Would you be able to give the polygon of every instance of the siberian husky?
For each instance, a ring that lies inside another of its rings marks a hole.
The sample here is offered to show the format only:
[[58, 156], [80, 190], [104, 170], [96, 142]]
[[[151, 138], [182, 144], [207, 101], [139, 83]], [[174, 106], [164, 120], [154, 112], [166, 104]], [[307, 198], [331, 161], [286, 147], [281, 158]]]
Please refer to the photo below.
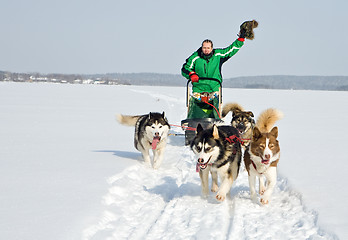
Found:
[[162, 162], [169, 132], [170, 126], [165, 116], [164, 111], [162, 114], [157, 112], [150, 112], [149, 114], [136, 116], [122, 115], [121, 114], [117, 115], [117, 119], [119, 123], [130, 126], [135, 126], [134, 145], [137, 150], [141, 152], [144, 160], [147, 164], [151, 165], [151, 160], [149, 150], [152, 149], [153, 153], [153, 163], [152, 165], [154, 169], [158, 169]]
[[[214, 124], [213, 126], [203, 131], [202, 125], [198, 124], [196, 132], [196, 135], [191, 143], [191, 148], [194, 153], [197, 160], [196, 166], [196, 170], [199, 174], [201, 180], [202, 194], [206, 198], [209, 194], [209, 171], [212, 176], [212, 183], [211, 192], [217, 192], [216, 199], [220, 201], [224, 201], [226, 197], [226, 194], [229, 194], [233, 183], [238, 176], [241, 160], [241, 145], [239, 141], [239, 133], [237, 129], [231, 126], [218, 126]], [[221, 179], [221, 184], [220, 189], [218, 186], [218, 174]]]
[[223, 106], [222, 113], [222, 117], [224, 117], [230, 112], [232, 112], [232, 116], [231, 125], [236, 128], [239, 132], [240, 136], [242, 140], [242, 146], [244, 149], [249, 145], [252, 135], [253, 129], [255, 125], [255, 120], [253, 119], [254, 115], [251, 111], [246, 111], [237, 103], [228, 103]]
[[[244, 161], [248, 174], [249, 183], [251, 199], [256, 200], [257, 196], [255, 188], [256, 180], [257, 176], [259, 179], [259, 193], [261, 196], [260, 202], [263, 204], [268, 204], [277, 179], [277, 166], [280, 156], [280, 150], [279, 143], [277, 139], [278, 135], [278, 128], [273, 126], [277, 120], [281, 119], [283, 115], [281, 112], [275, 109], [268, 109], [262, 112], [257, 120], [250, 145], [244, 153]], [[265, 177], [267, 181], [265, 185], [264, 181]]]

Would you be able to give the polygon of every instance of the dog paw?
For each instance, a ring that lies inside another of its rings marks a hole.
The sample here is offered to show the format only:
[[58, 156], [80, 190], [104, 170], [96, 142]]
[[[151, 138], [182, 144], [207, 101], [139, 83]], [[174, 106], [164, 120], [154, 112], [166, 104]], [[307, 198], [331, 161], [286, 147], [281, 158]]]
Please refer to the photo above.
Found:
[[203, 188], [201, 194], [202, 196], [207, 197], [209, 196], [209, 188]]
[[209, 197], [209, 193], [208, 195], [202, 194], [201, 193], [201, 198], [205, 200], [207, 200]]
[[225, 200], [226, 196], [227, 195], [223, 195], [218, 193], [216, 196], [216, 198], [217, 200], [222, 202], [223, 201]]
[[153, 166], [153, 170], [154, 169], [156, 170], [160, 168], [160, 165], [158, 164], [154, 164]]
[[256, 193], [255, 194], [251, 194], [250, 197], [253, 202], [258, 202], [257, 196]]
[[218, 185], [213, 184], [211, 188], [211, 192], [217, 192], [219, 188]]
[[270, 202], [266, 199], [261, 198], [260, 203], [264, 205], [265, 205], [269, 203]]
[[260, 188], [259, 194], [262, 195], [264, 194], [265, 190], [263, 187], [262, 189]]

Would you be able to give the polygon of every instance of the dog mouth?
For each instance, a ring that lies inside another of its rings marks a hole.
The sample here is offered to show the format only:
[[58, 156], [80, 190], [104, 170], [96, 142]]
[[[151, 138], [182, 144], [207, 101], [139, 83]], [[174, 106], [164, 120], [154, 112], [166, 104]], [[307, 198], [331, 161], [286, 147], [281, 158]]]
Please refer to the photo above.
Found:
[[266, 165], [269, 164], [270, 160], [271, 159], [264, 159], [262, 158], [261, 162]]
[[241, 134], [245, 133], [246, 128], [244, 127], [237, 127], [237, 129], [239, 132], [239, 134]]
[[162, 139], [161, 138], [159, 135], [157, 135], [153, 137], [153, 140], [151, 144], [153, 150], [155, 150], [157, 147], [158, 142]]
[[201, 163], [197, 162], [196, 167], [196, 172], [200, 172], [198, 171], [206, 169], [212, 157], [211, 155], [210, 157], [206, 163]]

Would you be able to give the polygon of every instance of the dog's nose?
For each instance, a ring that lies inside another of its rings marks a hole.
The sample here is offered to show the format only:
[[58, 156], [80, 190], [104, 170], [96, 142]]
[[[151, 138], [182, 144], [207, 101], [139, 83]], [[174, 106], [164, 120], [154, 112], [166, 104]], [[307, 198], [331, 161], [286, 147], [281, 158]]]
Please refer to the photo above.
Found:
[[196, 161], [198, 161], [198, 163], [204, 163], [204, 159], [202, 158], [200, 158]]
[[270, 154], [265, 154], [265, 156], [264, 156], [266, 160], [268, 160], [272, 157], [271, 156]]
[[159, 136], [159, 132], [155, 132], [155, 136]]

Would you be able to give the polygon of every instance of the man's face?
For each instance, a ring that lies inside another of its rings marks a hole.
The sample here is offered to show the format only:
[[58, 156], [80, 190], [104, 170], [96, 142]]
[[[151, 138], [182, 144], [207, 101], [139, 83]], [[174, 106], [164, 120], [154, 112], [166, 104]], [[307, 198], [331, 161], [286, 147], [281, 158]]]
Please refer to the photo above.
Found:
[[209, 55], [212, 51], [212, 46], [210, 42], [203, 42], [202, 49], [202, 50], [205, 55]]

